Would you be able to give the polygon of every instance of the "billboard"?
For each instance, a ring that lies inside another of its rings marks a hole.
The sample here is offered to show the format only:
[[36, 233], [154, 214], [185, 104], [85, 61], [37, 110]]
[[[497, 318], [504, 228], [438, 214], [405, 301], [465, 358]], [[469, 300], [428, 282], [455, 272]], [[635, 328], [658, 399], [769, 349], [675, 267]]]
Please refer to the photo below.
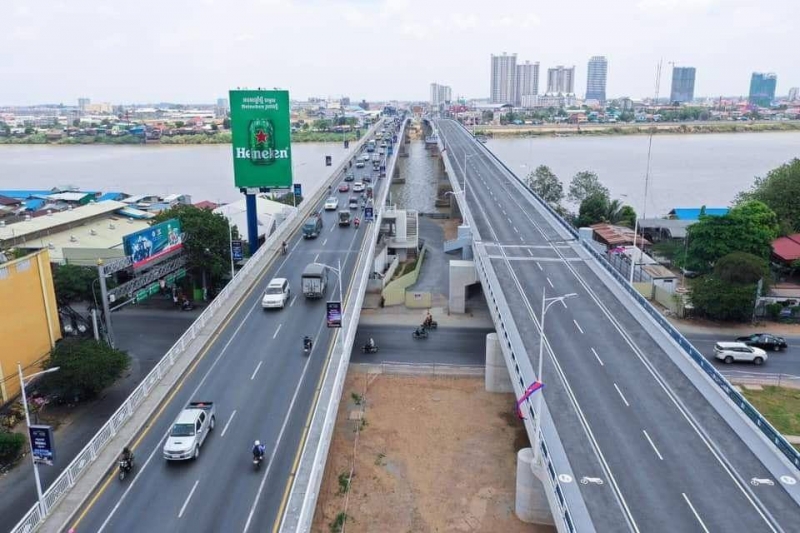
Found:
[[124, 253], [132, 258], [134, 268], [140, 268], [150, 263], [182, 248], [182, 235], [180, 221], [176, 219], [171, 219], [123, 237], [123, 243]]
[[244, 90], [231, 90], [230, 95], [230, 103], [234, 176], [235, 186], [241, 188], [273, 188], [286, 189], [292, 186], [290, 107], [288, 91]]
[[328, 301], [326, 307], [326, 320], [328, 328], [341, 328], [342, 316], [342, 310], [340, 301]]
[[55, 459], [55, 453], [53, 433], [51, 426], [45, 425], [31, 425], [29, 428], [29, 433], [33, 456], [36, 463], [44, 464], [52, 466]]

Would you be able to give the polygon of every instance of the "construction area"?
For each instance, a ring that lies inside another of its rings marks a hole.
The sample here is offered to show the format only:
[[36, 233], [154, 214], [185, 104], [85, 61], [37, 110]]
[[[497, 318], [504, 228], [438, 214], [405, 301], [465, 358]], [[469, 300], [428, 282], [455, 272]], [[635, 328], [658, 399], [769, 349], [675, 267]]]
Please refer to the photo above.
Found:
[[517, 450], [530, 446], [524, 428], [515, 415], [513, 394], [486, 393], [483, 376], [462, 376], [433, 371], [426, 375], [402, 375], [383, 367], [352, 365], [345, 384], [319, 498], [312, 531], [322, 533], [354, 533], [391, 532], [406, 533], [463, 532], [552, 533], [554, 528], [523, 523], [514, 515]]

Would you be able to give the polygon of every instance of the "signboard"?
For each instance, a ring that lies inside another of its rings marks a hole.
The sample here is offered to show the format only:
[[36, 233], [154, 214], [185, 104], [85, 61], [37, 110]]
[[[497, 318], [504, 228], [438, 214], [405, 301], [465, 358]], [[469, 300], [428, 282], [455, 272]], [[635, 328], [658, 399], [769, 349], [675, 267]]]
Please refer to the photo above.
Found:
[[327, 311], [326, 315], [327, 325], [328, 328], [341, 328], [342, 312], [341, 305], [341, 301], [328, 301], [326, 305], [327, 305]]
[[171, 219], [123, 237], [123, 246], [125, 254], [132, 258], [134, 268], [140, 268], [182, 248], [182, 235], [180, 221], [176, 219]]
[[332, 164], [332, 157], [328, 155], [329, 156], [325, 156], [325, 165], [327, 166], [331, 166]]
[[296, 198], [301, 198], [302, 196], [302, 185], [299, 183], [295, 183], [293, 186], [293, 193]]
[[231, 250], [233, 261], [241, 261], [243, 258], [243, 240], [233, 240], [231, 243]]
[[244, 187], [290, 188], [292, 183], [290, 108], [288, 91], [242, 90], [231, 90], [230, 95], [230, 105], [235, 187]]
[[54, 437], [52, 427], [48, 425], [31, 425], [29, 428], [30, 440], [32, 447], [32, 452], [35, 462], [41, 464], [46, 464], [52, 466], [55, 459]]
[[374, 208], [371, 206], [369, 206], [364, 208], [364, 218], [365, 222], [372, 222], [374, 219]]

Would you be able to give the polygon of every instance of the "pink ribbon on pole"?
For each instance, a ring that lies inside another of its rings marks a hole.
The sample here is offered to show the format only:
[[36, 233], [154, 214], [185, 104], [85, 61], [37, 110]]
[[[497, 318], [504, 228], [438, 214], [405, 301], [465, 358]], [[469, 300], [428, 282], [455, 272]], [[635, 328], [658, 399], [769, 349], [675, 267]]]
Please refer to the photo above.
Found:
[[527, 388], [523, 395], [518, 401], [516, 406], [517, 414], [520, 419], [524, 420], [525, 418], [522, 414], [520, 408], [523, 402], [529, 398], [533, 393], [540, 389], [544, 387], [544, 384], [537, 381], [535, 381]]

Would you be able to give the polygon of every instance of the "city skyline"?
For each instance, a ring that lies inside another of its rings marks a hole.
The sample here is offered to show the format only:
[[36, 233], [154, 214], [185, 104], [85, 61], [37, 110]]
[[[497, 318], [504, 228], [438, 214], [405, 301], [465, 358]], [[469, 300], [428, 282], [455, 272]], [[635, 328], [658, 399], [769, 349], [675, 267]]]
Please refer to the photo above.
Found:
[[[0, 104], [15, 105], [74, 102], [81, 96], [108, 102], [208, 102], [238, 86], [286, 87], [297, 100], [320, 95], [349, 95], [356, 101], [408, 100], [425, 102], [430, 78], [447, 79], [461, 97], [488, 98], [486, 80], [490, 75], [487, 57], [504, 49], [540, 63], [542, 69], [560, 65], [576, 65], [575, 86], [581, 93], [587, 82], [586, 64], [590, 57], [601, 52], [614, 67], [606, 88], [608, 99], [624, 96], [652, 98], [657, 62], [689, 64], [702, 73], [695, 88], [695, 97], [748, 96], [751, 72], [775, 72], [778, 76], [777, 95], [785, 95], [800, 83], [800, 70], [789, 51], [792, 41], [792, 21], [800, 17], [800, 4], [786, 0], [776, 2], [766, 11], [750, 0], [628, 0], [601, 6], [582, 0], [570, 6], [544, 4], [533, 6], [520, 0], [509, 0], [501, 13], [487, 12], [477, 3], [447, 0], [432, 4], [414, 0], [337, 0], [327, 3], [304, 0], [157, 2], [151, 0], [111, 6], [94, 0], [50, 1], [43, 5], [3, 3], [0, 12], [6, 31], [0, 35], [0, 43], [13, 52], [0, 56]], [[563, 25], [568, 20], [571, 32], [593, 36], [591, 40], [563, 39]], [[669, 94], [668, 68], [663, 68], [661, 94]], [[618, 26], [625, 19], [624, 32], [598, 31]], [[82, 31], [78, 28], [114, 28], [107, 31]], [[263, 19], [271, 20], [269, 32], [263, 33]], [[146, 24], [157, 12], [160, 24]], [[570, 17], [577, 9], [583, 16]]]
[[607, 83], [608, 61], [604, 56], [594, 56], [588, 61], [586, 91], [585, 98], [588, 100], [596, 100], [603, 104], [606, 102], [606, 89]]

